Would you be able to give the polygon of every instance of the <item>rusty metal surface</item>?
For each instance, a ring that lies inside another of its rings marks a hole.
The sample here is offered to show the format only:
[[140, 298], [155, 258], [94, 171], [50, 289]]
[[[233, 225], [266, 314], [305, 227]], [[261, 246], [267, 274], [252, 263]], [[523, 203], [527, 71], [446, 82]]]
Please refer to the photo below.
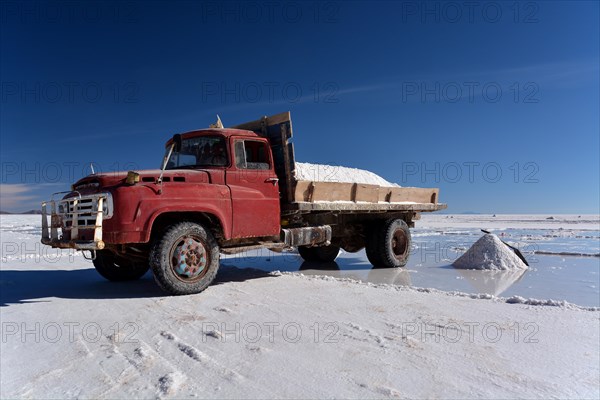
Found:
[[332, 228], [328, 224], [323, 226], [282, 229], [282, 240], [286, 245], [295, 247], [298, 246], [303, 246], [307, 245], [310, 246], [329, 243], [332, 237]]
[[55, 239], [57, 240], [43, 238], [41, 241], [44, 244], [56, 248], [68, 249], [69, 248], [80, 250], [101, 250], [105, 248], [105, 243], [102, 241], [94, 242], [96, 241], [81, 241], [67, 240], [63, 240]]
[[279, 252], [284, 249], [291, 247], [284, 243], [276, 242], [263, 242], [258, 244], [250, 245], [239, 246], [235, 247], [221, 248], [220, 252], [223, 254], [230, 255], [236, 254], [252, 250], [256, 250], [266, 248], [272, 251]]
[[[72, 196], [68, 195], [61, 200], [52, 200], [42, 203], [42, 243], [57, 248], [71, 248], [83, 250], [99, 250], [105, 247], [102, 235], [103, 219], [112, 217], [112, 195], [108, 193], [100, 193], [82, 196], [80, 192], [71, 192]], [[47, 211], [50, 204], [50, 212]], [[50, 224], [47, 223], [50, 218]]]

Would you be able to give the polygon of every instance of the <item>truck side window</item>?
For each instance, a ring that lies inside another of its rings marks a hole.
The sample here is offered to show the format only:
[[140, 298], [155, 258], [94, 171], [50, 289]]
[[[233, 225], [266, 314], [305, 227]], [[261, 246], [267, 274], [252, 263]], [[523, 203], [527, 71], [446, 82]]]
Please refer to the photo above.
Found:
[[244, 148], [244, 142], [242, 141], [236, 141], [235, 144], [235, 159], [236, 167], [239, 168], [246, 168], [246, 156]]
[[260, 141], [250, 140], [240, 140], [235, 142], [235, 159], [237, 167], [243, 169], [251, 169], [266, 170], [270, 169], [269, 157], [266, 143]]

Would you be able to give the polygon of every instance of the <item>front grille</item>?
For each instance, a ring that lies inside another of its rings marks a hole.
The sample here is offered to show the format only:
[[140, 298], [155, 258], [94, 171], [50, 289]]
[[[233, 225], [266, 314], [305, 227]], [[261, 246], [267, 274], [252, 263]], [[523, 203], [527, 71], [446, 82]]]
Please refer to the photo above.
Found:
[[[65, 227], [69, 228], [73, 226], [74, 217], [77, 216], [77, 221], [75, 225], [81, 229], [90, 228], [94, 228], [96, 224], [96, 219], [98, 208], [98, 203], [97, 199], [91, 198], [82, 198], [80, 199], [72, 199], [64, 200], [59, 203], [59, 212], [62, 216], [63, 222]], [[107, 207], [103, 207], [105, 212], [107, 211]], [[103, 215], [103, 220], [107, 217]]]
[[[88, 234], [82, 235], [82, 231], [86, 231], [93, 230], [94, 242], [101, 241], [102, 233], [102, 220], [111, 218], [113, 213], [113, 203], [111, 193], [100, 193], [98, 194], [73, 197], [57, 201], [52, 200], [48, 202], [42, 203], [42, 216], [43, 240], [47, 239], [51, 241], [62, 240], [70, 240], [87, 239]], [[50, 214], [50, 225], [47, 218]]]

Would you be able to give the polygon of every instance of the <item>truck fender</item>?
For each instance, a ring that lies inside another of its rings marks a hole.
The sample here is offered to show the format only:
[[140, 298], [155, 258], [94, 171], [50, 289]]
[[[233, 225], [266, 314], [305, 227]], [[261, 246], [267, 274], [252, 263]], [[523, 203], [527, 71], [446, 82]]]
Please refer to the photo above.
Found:
[[189, 208], [183, 209], [179, 208], [175, 209], [170, 207], [165, 207], [154, 212], [148, 222], [145, 237], [146, 242], [150, 241], [152, 232], [155, 226], [155, 223], [157, 219], [166, 214], [171, 214], [175, 217], [175, 221], [179, 215], [181, 220], [192, 220], [192, 221], [200, 219], [207, 218], [218, 223], [220, 226], [216, 227], [220, 232], [225, 240], [230, 239], [231, 237], [231, 232], [230, 227], [226, 222], [227, 220], [225, 216], [218, 210], [203, 208]]

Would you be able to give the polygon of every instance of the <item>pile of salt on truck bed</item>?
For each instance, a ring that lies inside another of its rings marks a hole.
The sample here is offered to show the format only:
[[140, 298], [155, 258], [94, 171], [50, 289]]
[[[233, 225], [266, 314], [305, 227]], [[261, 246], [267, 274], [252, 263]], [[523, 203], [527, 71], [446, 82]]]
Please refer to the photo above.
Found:
[[[177, 134], [167, 142], [162, 170], [136, 171], [109, 174], [93, 174], [78, 181], [62, 199], [42, 203], [42, 243], [55, 247], [90, 251], [96, 270], [107, 279], [119, 281], [140, 278], [150, 267], [159, 286], [171, 294], [188, 294], [201, 292], [212, 282], [218, 270], [220, 253], [231, 254], [257, 248], [266, 248], [276, 251], [296, 247], [304, 260], [317, 263], [334, 261], [341, 248], [348, 252], [356, 252], [365, 248], [368, 259], [375, 267], [401, 267], [407, 264], [411, 245], [410, 228], [423, 212], [431, 212], [446, 208], [446, 204], [438, 203], [439, 188], [388, 187], [359, 183], [326, 182], [296, 179], [291, 116], [286, 112], [228, 128], [217, 127]], [[178, 158], [199, 159], [201, 138], [222, 144], [226, 162], [214, 165], [195, 162], [184, 167], [172, 166]]]

